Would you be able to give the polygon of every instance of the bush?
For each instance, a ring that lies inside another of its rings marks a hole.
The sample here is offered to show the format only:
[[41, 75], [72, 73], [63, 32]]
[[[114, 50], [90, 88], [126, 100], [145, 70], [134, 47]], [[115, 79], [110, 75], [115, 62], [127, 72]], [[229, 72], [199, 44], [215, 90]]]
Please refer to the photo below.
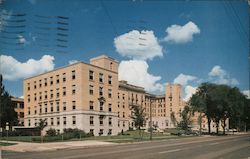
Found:
[[50, 129], [46, 131], [46, 136], [56, 136], [57, 135], [57, 131], [54, 129], [50, 128]]
[[76, 129], [67, 128], [69, 129], [64, 129], [64, 134], [63, 132], [64, 138], [64, 139], [68, 138], [66, 139], [77, 138], [83, 138], [91, 136], [94, 136], [90, 133], [86, 134], [88, 133], [86, 133], [82, 130], [75, 128]]

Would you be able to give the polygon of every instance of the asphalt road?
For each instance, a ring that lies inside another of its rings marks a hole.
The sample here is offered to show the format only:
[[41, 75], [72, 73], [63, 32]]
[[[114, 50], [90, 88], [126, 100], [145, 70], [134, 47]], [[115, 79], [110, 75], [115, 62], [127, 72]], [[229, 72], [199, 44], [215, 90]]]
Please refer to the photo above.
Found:
[[230, 159], [250, 159], [250, 139], [249, 135], [242, 135], [238, 136], [231, 136], [209, 137], [199, 137], [160, 141], [147, 142], [130, 144], [124, 144], [112, 146], [94, 147], [87, 148], [69, 149], [59, 150], [55, 151], [35, 152], [24, 152], [26, 153], [8, 152], [4, 151], [2, 154], [4, 159], [118, 159], [116, 158], [123, 159]]

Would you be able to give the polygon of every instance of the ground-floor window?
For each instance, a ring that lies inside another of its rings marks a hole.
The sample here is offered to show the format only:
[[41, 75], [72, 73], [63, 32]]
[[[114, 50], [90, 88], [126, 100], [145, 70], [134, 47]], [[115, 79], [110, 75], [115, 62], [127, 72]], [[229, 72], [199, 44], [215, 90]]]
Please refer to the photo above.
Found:
[[103, 135], [103, 129], [100, 129], [99, 134], [100, 136]]
[[108, 134], [108, 135], [112, 135], [112, 129], [109, 129]]

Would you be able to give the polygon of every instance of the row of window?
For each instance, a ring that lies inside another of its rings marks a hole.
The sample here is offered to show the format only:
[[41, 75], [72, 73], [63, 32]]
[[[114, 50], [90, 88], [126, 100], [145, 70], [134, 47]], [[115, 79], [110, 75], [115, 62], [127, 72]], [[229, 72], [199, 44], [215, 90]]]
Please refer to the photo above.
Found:
[[[105, 81], [104, 74], [103, 73], [99, 73], [99, 81], [100, 83], [104, 83]], [[95, 76], [94, 71], [90, 70], [89, 73], [89, 79], [90, 81], [94, 81], [94, 74]], [[112, 83], [112, 77], [110, 74], [108, 77], [108, 84], [111, 85]]]
[[[71, 79], [74, 80], [76, 79], [76, 74], [74, 69], [71, 73]], [[56, 84], [59, 84], [60, 82], [60, 76], [58, 75], [56, 75]], [[63, 73], [62, 76], [62, 81], [65, 82], [66, 82], [66, 73]], [[53, 85], [54, 81], [53, 77], [52, 75], [49, 79], [50, 79], [49, 84], [52, 85]], [[48, 80], [47, 78], [44, 78], [44, 86], [46, 87], [48, 84]], [[42, 86], [42, 80], [39, 80], [39, 84], [38, 85], [40, 89]], [[33, 85], [35, 90], [37, 87], [37, 81], [36, 82], [35, 80]], [[31, 87], [30, 88], [30, 83], [27, 83], [27, 90], [29, 91]]]
[[[50, 118], [50, 123], [48, 123], [48, 118], [45, 118], [45, 125], [49, 126], [48, 125], [54, 126], [52, 125], [60, 125], [60, 117], [55, 117], [57, 118]], [[76, 116], [72, 116], [72, 124], [75, 125], [76, 123]], [[66, 125], [67, 123], [67, 117], [63, 117], [63, 125]], [[37, 119], [35, 119], [35, 126], [38, 126], [39, 120]], [[28, 122], [28, 126], [31, 126], [31, 121], [29, 118]], [[53, 120], [56, 119], [56, 121]]]
[[[94, 101], [89, 101], [89, 110], [94, 110]], [[59, 112], [60, 110], [60, 103], [58, 100], [56, 103], [56, 108], [55, 112]], [[100, 102], [99, 105], [99, 109], [100, 111], [104, 111], [104, 102]], [[44, 113], [48, 113], [49, 112], [48, 109], [48, 103], [44, 103]], [[50, 112], [54, 112], [54, 107], [53, 102], [50, 102]], [[72, 110], [75, 110], [76, 108], [76, 101], [72, 101]], [[67, 107], [67, 103], [65, 102], [61, 103], [63, 104], [63, 111], [66, 111]], [[112, 112], [112, 105], [110, 102], [108, 105], [108, 111], [111, 112]], [[38, 110], [37, 106], [34, 106], [34, 113], [35, 115], [38, 114]], [[39, 114], [43, 113], [42, 112], [42, 104], [39, 104]], [[32, 108], [28, 107], [28, 115], [32, 114], [31, 113], [31, 109]]]
[[[89, 94], [92, 95], [94, 94], [94, 86], [93, 85], [89, 85]], [[99, 87], [99, 96], [103, 96], [104, 94], [104, 88], [103, 87]], [[108, 89], [108, 98], [112, 98], [112, 89]]]
[[[71, 91], [72, 95], [75, 95], [76, 93], [76, 85], [72, 85], [72, 89]], [[44, 91], [44, 100], [47, 100], [49, 98], [48, 95], [48, 91]], [[66, 96], [67, 93], [66, 88], [67, 87], [63, 87], [62, 91], [62, 95], [65, 96]], [[56, 98], [59, 98], [60, 96], [60, 91], [58, 87], [56, 90]], [[50, 90], [50, 99], [53, 99], [54, 98], [54, 94], [53, 90]], [[36, 93], [34, 93], [34, 101], [37, 101], [38, 100], [37, 98], [38, 94]], [[42, 99], [42, 92], [39, 92], [39, 100], [40, 102]], [[27, 99], [29, 103], [31, 101], [31, 97], [29, 93], [28, 95], [28, 98]]]

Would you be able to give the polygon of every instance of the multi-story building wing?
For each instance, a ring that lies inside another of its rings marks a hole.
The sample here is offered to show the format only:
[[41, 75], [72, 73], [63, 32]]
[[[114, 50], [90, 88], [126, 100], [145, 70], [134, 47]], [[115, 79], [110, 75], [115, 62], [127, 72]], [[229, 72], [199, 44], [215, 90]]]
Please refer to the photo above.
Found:
[[11, 97], [11, 101], [14, 106], [14, 109], [17, 114], [18, 124], [19, 125], [24, 125], [24, 99], [22, 98], [15, 97]]
[[118, 80], [118, 62], [115, 60], [106, 56], [100, 56], [90, 60], [90, 64], [80, 62], [64, 67], [36, 76], [24, 80], [25, 114], [25, 126], [30, 127], [36, 127], [40, 119], [46, 119], [47, 123], [45, 130], [51, 128], [57, 129], [58, 131], [62, 132], [64, 128], [78, 128], [96, 135], [118, 134], [117, 122], [118, 124], [117, 108], [114, 106], [117, 102]]
[[134, 124], [131, 118], [131, 106], [133, 105], [140, 106], [144, 108], [145, 96], [145, 91], [143, 87], [141, 87], [129, 84], [125, 81], [120, 81], [119, 84], [118, 95], [117, 93], [118, 101], [117, 105], [118, 111], [118, 113], [117, 111], [119, 117], [118, 126], [120, 128], [120, 132], [122, 129], [123, 131], [134, 127]]

